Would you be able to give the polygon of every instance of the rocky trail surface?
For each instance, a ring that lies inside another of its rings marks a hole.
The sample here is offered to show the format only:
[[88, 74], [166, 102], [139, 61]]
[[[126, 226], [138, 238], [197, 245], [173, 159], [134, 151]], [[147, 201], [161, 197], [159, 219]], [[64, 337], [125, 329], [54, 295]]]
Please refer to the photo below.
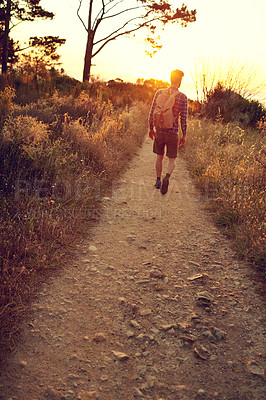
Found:
[[265, 398], [263, 322], [263, 302], [254, 289], [254, 281], [252, 269], [236, 259], [228, 241], [214, 225], [199, 194], [193, 184], [183, 159], [178, 156], [176, 169], [172, 175], [168, 193], [163, 197], [154, 187], [154, 158], [151, 141], [147, 140], [132, 161], [129, 169], [113, 189], [111, 195], [102, 199], [103, 211], [100, 220], [85, 239], [78, 245], [68, 266], [57, 276], [44, 285], [31, 307], [29, 319], [24, 322], [20, 344], [5, 366], [0, 381], [0, 400], [131, 400], [135, 399], [154, 400], [190, 400], [194, 399], [261, 400]]

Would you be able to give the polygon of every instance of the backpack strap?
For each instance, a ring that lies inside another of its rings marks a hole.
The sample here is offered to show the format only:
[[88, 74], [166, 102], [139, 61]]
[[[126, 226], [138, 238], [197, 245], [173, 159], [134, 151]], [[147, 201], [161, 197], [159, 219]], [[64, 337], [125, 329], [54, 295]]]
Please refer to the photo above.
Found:
[[169, 86], [169, 88], [167, 89], [170, 94], [178, 95], [177, 94], [179, 93], [179, 89], [173, 86]]

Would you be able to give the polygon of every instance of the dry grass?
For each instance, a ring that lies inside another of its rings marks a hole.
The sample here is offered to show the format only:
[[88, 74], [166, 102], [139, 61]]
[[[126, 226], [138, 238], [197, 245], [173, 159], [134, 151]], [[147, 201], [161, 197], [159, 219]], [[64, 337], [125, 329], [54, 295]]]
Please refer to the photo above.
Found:
[[252, 262], [257, 266], [262, 267], [265, 263], [265, 169], [266, 165], [265, 154], [265, 140], [263, 128], [259, 130], [244, 130], [234, 124], [222, 124], [218, 122], [213, 123], [207, 120], [191, 119], [185, 155], [193, 175], [204, 193], [210, 202], [216, 221], [234, 241], [238, 255]]
[[[0, 276], [0, 352], [14, 348], [20, 319], [25, 313], [27, 305], [40, 281], [63, 265], [66, 252], [71, 248], [71, 244], [78, 235], [85, 233], [89, 222], [97, 216], [100, 205], [100, 199], [125, 167], [136, 152], [146, 132], [148, 106], [139, 102], [126, 109], [115, 109], [110, 102], [81, 93], [78, 97], [60, 97], [56, 94], [53, 98], [21, 107], [13, 104], [9, 101], [7, 113], [0, 135], [1, 176], [0, 191], [0, 222], [2, 229], [0, 240]], [[11, 98], [8, 90], [5, 95]]]
[[[14, 348], [20, 319], [24, 315], [29, 301], [34, 294], [39, 282], [61, 268], [74, 239], [85, 232], [90, 222], [99, 214], [100, 200], [107, 192], [112, 183], [125, 168], [141, 143], [147, 129], [147, 118], [149, 106], [139, 101], [119, 108], [114, 93], [112, 104], [102, 90], [93, 95], [85, 92], [76, 93], [71, 96], [60, 96], [55, 93], [52, 97], [22, 107], [12, 103], [13, 91], [6, 89], [0, 96], [0, 107], [3, 111], [0, 129], [0, 222], [2, 229], [0, 240], [0, 337], [0, 352]], [[263, 222], [265, 213], [264, 194], [265, 165], [264, 138], [255, 131], [245, 131], [232, 124], [223, 125], [191, 118], [185, 156], [195, 177], [211, 202], [218, 222], [235, 241], [240, 255], [251, 260], [257, 265], [262, 265], [264, 258], [263, 248], [265, 237]]]

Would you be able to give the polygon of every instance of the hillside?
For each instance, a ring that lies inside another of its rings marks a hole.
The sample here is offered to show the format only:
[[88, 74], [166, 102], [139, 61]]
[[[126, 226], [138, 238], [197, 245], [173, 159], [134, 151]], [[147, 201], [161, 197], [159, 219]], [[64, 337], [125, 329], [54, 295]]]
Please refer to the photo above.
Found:
[[128, 169], [101, 200], [103, 211], [100, 216], [96, 212], [94, 225], [84, 238], [75, 245], [66, 267], [55, 276], [44, 283], [30, 308], [28, 318], [24, 321], [20, 343], [5, 365], [0, 380], [0, 399], [26, 400], [30, 399], [129, 400], [133, 399], [162, 400], [220, 399], [227, 400], [262, 400], [264, 396], [263, 302], [255, 284], [256, 273], [247, 265], [237, 259], [229, 241], [225, 238], [211, 220], [205, 201], [194, 186], [184, 160], [179, 155], [167, 196], [162, 197], [154, 188], [154, 158], [151, 142], [148, 138], [131, 162]]

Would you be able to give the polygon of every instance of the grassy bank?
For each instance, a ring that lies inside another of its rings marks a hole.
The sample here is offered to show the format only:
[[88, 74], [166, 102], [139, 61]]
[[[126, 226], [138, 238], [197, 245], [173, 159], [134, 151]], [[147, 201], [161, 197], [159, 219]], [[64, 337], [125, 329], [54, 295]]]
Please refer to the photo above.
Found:
[[257, 267], [262, 268], [265, 264], [265, 171], [266, 164], [265, 141], [265, 124], [260, 124], [260, 130], [252, 129], [242, 129], [234, 123], [223, 124], [206, 120], [190, 118], [187, 146], [184, 154], [194, 178], [208, 200], [216, 222], [233, 241], [238, 256], [254, 263]]
[[[84, 90], [80, 87], [75, 88], [72, 95], [53, 94], [35, 102], [16, 104], [14, 90], [7, 86], [0, 94], [0, 222], [1, 226], [0, 249], [0, 352], [14, 348], [20, 320], [40, 281], [47, 278], [62, 267], [74, 239], [87, 232], [90, 222], [99, 216], [102, 197], [106, 195], [112, 183], [124, 170], [140, 145], [147, 130], [147, 117], [155, 87], [143, 87], [113, 82], [107, 85], [96, 83]], [[242, 129], [231, 123], [226, 124], [190, 117], [187, 143], [184, 154], [192, 174], [205, 194], [216, 221], [233, 240], [239, 255], [261, 268], [265, 260], [264, 246], [265, 236], [264, 225], [265, 205], [263, 201], [265, 181], [265, 142], [262, 125], [260, 130]]]
[[50, 99], [42, 100], [22, 107], [12, 103], [12, 94], [9, 89], [2, 96], [2, 107], [5, 112], [0, 137], [1, 178], [0, 183], [0, 221], [2, 233], [0, 239], [0, 276], [0, 352], [14, 348], [20, 319], [24, 314], [29, 300], [33, 295], [38, 282], [63, 265], [65, 253], [77, 235], [85, 232], [89, 222], [97, 217], [101, 202], [101, 197], [105, 195], [113, 180], [119, 176], [139, 147], [147, 130], [147, 118], [148, 106], [141, 102], [134, 103], [129, 107], [115, 108], [109, 100], [104, 101], [101, 95], [91, 96], [84, 91], [77, 96], [59, 96], [55, 93]]

